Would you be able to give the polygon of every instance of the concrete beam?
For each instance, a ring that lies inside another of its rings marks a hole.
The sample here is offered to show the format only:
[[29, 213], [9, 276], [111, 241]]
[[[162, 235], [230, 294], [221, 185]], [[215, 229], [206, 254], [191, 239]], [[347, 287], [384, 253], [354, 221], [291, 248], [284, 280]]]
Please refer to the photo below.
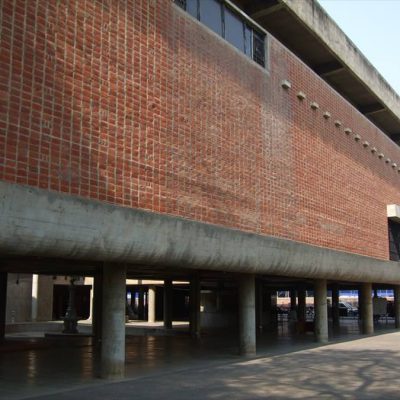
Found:
[[[268, 7], [262, 8], [261, 9], [260, 5], [256, 6], [256, 5], [252, 8], [246, 7], [246, 12], [250, 15], [252, 19], [257, 20], [264, 17], [274, 13], [282, 9], [284, 5], [280, 4], [276, 4]], [[262, 1], [257, 3], [262, 4]]]
[[381, 103], [377, 102], [378, 103], [369, 104], [358, 108], [361, 113], [365, 115], [369, 115], [378, 113], [386, 111], [386, 109]]
[[340, 62], [336, 61], [332, 62], [331, 62], [318, 65], [312, 67], [312, 68], [318, 75], [325, 76], [331, 75], [340, 72], [344, 70], [345, 68]]
[[115, 206], [99, 202], [24, 186], [0, 182], [0, 253], [4, 256], [34, 256], [128, 263], [146, 265], [160, 265], [174, 268], [232, 272], [256, 273], [292, 277], [344, 281], [400, 284], [400, 263], [333, 250], [269, 236], [264, 236], [155, 213]]

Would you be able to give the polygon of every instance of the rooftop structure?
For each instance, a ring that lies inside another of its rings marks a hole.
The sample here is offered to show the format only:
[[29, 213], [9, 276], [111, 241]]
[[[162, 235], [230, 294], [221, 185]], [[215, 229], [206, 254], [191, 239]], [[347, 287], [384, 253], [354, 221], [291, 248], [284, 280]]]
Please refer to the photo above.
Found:
[[400, 98], [375, 68], [323, 9], [317, 1], [313, 0], [298, 1], [294, 0], [234, 0], [233, 2], [244, 10], [248, 15], [290, 49], [317, 74], [321, 77], [363, 114], [391, 138], [396, 144], [400, 139]]

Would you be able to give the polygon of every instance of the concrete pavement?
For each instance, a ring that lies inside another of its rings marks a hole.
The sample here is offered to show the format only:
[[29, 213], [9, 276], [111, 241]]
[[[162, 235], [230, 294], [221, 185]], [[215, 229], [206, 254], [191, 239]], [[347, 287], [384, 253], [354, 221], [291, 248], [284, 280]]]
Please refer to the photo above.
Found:
[[66, 400], [90, 398], [91, 400], [116, 399], [120, 400], [137, 399], [145, 400], [156, 399], [241, 399], [400, 399], [400, 333], [395, 332], [283, 354], [264, 356], [245, 360], [235, 359], [223, 360], [219, 363], [214, 360], [171, 370], [167, 368], [144, 376], [112, 383], [101, 383], [74, 390], [60, 392], [45, 396], [31, 397], [37, 400]]

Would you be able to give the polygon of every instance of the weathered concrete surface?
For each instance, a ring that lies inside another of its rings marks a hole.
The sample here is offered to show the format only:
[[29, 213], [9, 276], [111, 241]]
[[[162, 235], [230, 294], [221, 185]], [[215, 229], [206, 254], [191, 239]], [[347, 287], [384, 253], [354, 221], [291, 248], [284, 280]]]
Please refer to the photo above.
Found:
[[201, 335], [201, 325], [200, 314], [201, 286], [199, 278], [196, 273], [191, 279], [190, 284], [190, 301], [189, 299], [190, 307], [190, 332], [193, 338], [199, 339]]
[[400, 329], [400, 286], [398, 285], [397, 284], [394, 288], [394, 305], [395, 321], [395, 325], [396, 329]]
[[243, 275], [239, 278], [238, 287], [239, 330], [239, 354], [243, 356], [254, 356], [256, 353], [256, 321], [255, 298], [256, 293], [255, 290], [255, 276], [252, 274]]
[[327, 291], [327, 284], [326, 280], [316, 280], [314, 284], [314, 298], [315, 320], [315, 336], [317, 341], [321, 343], [328, 343], [328, 324]]
[[155, 322], [156, 318], [156, 288], [153, 284], [148, 287], [148, 322], [153, 323]]
[[172, 326], [173, 318], [172, 314], [173, 300], [173, 283], [171, 279], [165, 279], [164, 282], [164, 291], [163, 295], [164, 299], [163, 310], [163, 317], [164, 327], [171, 330]]
[[31, 313], [32, 299], [31, 295], [32, 291], [32, 274], [16, 274], [8, 273], [7, 296], [6, 323], [22, 322], [31, 321]]
[[372, 334], [374, 331], [373, 314], [372, 291], [372, 287], [371, 283], [363, 283], [361, 286], [361, 291], [360, 293], [362, 306], [360, 309], [361, 315], [362, 333], [367, 334]]
[[132, 263], [210, 270], [255, 273], [307, 278], [400, 284], [400, 264], [299, 243], [293, 241], [248, 233], [222, 227], [144, 211], [120, 207], [29, 187], [0, 182], [0, 254], [50, 257]]
[[125, 371], [125, 326], [126, 284], [126, 267], [122, 265], [115, 265], [106, 263], [103, 269], [103, 301], [102, 324], [101, 355], [101, 377], [105, 378], [114, 379], [123, 378]]
[[389, 110], [400, 120], [400, 99], [398, 95], [370, 62], [366, 58], [355, 45], [343, 32], [339, 27], [325, 11], [316, 0], [278, 0], [287, 7], [313, 32], [317, 35], [319, 40], [323, 42], [336, 56], [342, 64], [346, 65], [361, 81], [367, 85], [370, 89]]
[[5, 334], [6, 316], [7, 291], [7, 275], [9, 275], [5, 272], [0, 272], [0, 341], [4, 338]]

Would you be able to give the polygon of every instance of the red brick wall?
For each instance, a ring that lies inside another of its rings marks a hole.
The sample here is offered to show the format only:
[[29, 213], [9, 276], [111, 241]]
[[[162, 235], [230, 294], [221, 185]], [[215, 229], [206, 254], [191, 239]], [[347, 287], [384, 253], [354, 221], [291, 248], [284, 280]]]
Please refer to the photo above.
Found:
[[[386, 207], [388, 203], [400, 203], [400, 174], [361, 145], [365, 139], [400, 166], [400, 149], [275, 40], [271, 39], [269, 45], [269, 71], [264, 70], [188, 16], [168, 0], [87, 0], [21, 1], [3, 0], [1, 7], [0, 104], [0, 179], [86, 197], [129, 207], [140, 208], [245, 230], [383, 258], [388, 258]], [[346, 126], [363, 136], [360, 143], [343, 133]], [[282, 78], [291, 81], [293, 87], [286, 92], [280, 85]], [[302, 103], [295, 95], [300, 89], [308, 95]], [[320, 110], [311, 110], [310, 101], [319, 102]], [[322, 117], [326, 109], [333, 115], [328, 121]], [[336, 118], [344, 123], [339, 129], [333, 124]]]

